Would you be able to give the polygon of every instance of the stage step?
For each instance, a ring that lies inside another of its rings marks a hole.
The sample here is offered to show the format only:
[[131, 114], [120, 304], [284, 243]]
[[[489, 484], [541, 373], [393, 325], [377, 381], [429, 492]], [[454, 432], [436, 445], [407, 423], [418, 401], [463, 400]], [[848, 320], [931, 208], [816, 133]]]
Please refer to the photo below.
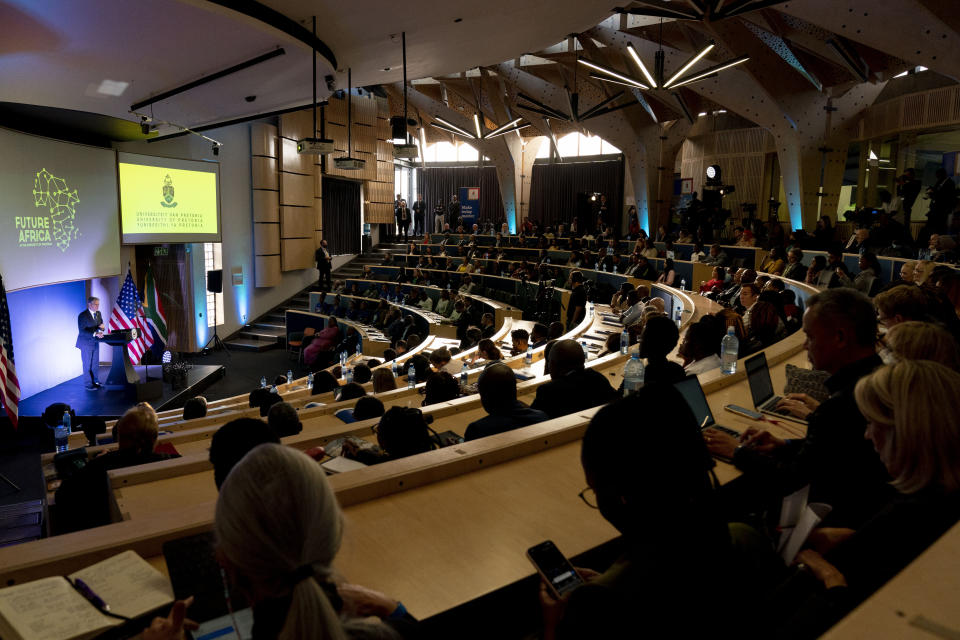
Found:
[[244, 338], [233, 338], [225, 341], [226, 347], [231, 350], [244, 351], [261, 352], [273, 349], [278, 348], [279, 344], [275, 342], [266, 342], [258, 340], [251, 340]]

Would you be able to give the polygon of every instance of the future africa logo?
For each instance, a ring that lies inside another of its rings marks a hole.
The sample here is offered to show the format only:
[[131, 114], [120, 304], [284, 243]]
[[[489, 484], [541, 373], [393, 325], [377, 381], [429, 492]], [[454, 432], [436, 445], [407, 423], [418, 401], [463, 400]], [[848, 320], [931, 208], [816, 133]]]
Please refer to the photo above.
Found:
[[22, 247], [40, 247], [56, 245], [63, 253], [69, 248], [71, 241], [79, 237], [79, 230], [76, 225], [76, 207], [79, 203], [78, 193], [76, 189], [70, 191], [64, 179], [55, 176], [44, 168], [35, 175], [33, 192], [36, 207], [48, 207], [49, 216], [26, 216], [16, 217], [15, 222], [19, 235], [18, 244]]
[[166, 208], [171, 208], [176, 207], [178, 203], [173, 201], [174, 199], [174, 189], [171, 177], [167, 174], [163, 182], [162, 192], [163, 200], [160, 204]]

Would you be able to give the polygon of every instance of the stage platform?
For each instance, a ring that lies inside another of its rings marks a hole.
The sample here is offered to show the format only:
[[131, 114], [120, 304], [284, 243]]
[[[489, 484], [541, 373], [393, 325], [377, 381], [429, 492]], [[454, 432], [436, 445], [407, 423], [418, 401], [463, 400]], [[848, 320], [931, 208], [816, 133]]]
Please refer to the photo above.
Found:
[[[109, 419], [118, 417], [137, 402], [135, 392], [109, 391], [102, 388], [95, 391], [85, 390], [83, 375], [75, 378], [22, 400], [19, 406], [20, 417], [40, 417], [46, 407], [57, 402], [69, 403], [77, 416], [99, 416]], [[169, 383], [162, 383], [162, 396], [147, 401], [158, 411], [182, 405], [188, 398], [201, 394], [209, 386], [224, 377], [226, 369], [223, 365], [194, 365], [187, 372], [186, 388], [174, 390]], [[158, 365], [150, 365], [151, 381], [160, 377], [162, 368]], [[110, 366], [100, 366], [100, 377], [101, 383], [106, 380]], [[142, 380], [146, 380], [144, 365], [134, 367]]]

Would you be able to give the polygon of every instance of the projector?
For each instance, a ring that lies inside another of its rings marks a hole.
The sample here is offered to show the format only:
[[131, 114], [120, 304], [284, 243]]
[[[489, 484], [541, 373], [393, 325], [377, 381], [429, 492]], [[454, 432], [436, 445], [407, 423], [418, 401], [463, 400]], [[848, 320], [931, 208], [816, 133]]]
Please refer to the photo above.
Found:
[[363, 170], [366, 164], [365, 160], [348, 157], [334, 158], [334, 167], [341, 170]]
[[419, 156], [417, 144], [395, 144], [393, 150], [393, 157], [397, 159], [414, 159]]
[[334, 152], [334, 141], [329, 139], [307, 138], [297, 141], [297, 153], [303, 155], [326, 155]]

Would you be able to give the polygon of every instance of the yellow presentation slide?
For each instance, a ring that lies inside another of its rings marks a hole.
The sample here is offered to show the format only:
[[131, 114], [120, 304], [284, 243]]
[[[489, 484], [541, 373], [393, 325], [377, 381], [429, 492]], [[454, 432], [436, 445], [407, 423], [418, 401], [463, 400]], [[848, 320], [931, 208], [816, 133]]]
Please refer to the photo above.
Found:
[[121, 216], [121, 230], [125, 240], [131, 237], [140, 238], [147, 236], [192, 236], [219, 233], [218, 218], [217, 174], [213, 172], [189, 170], [120, 162], [119, 169]]

